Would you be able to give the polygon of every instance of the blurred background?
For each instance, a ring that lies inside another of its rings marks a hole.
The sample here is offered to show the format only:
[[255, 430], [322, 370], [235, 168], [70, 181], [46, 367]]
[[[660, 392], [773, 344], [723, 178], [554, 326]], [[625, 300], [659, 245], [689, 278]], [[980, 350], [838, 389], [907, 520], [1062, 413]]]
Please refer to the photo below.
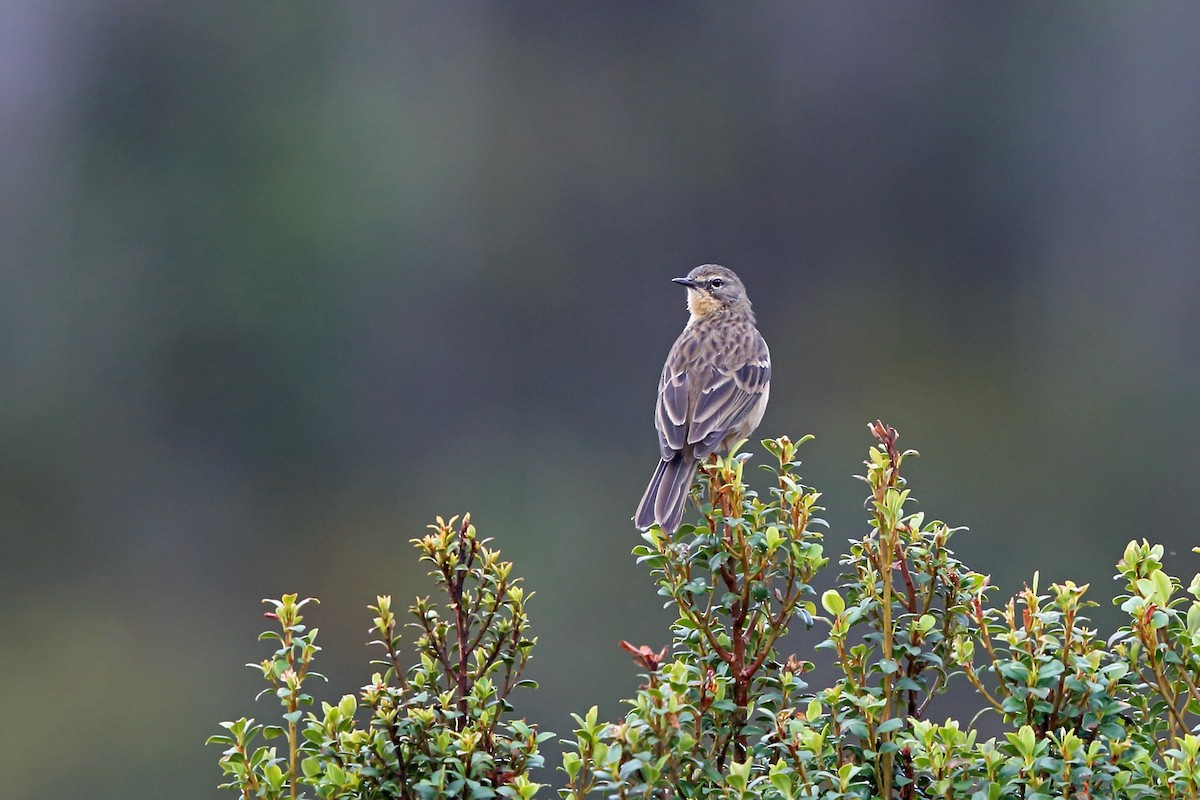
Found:
[[[291, 591], [322, 599], [307, 620], [321, 628], [325, 700], [368, 681], [368, 605], [379, 592], [405, 600], [432, 588], [407, 541], [435, 516], [469, 511], [537, 594], [529, 609], [541, 640], [530, 669], [543, 688], [515, 698], [521, 713], [560, 735], [593, 702], [611, 719], [639, 682], [617, 640], [664, 645], [670, 618], [629, 552], [638, 539], [628, 520], [656, 461], [651, 405], [663, 356], [686, 320], [683, 291], [668, 280], [708, 261], [734, 267], [746, 281], [776, 365], [762, 436], [816, 434], [805, 448], [806, 481], [825, 492], [831, 556], [866, 530], [859, 470], [870, 440], [865, 423], [882, 416], [923, 456], [907, 472], [924, 511], [971, 530], [956, 539], [958, 555], [1011, 594], [1034, 575], [1092, 583], [1102, 636], [1114, 625], [1112, 567], [1130, 537], [1166, 543], [1171, 572], [1193, 575], [1200, 382], [1200, 6], [1183, 4], [839, 4], [603, 3], [275, 4], [9, 1], [0, 6], [0, 664], [0, 781], [6, 798], [218, 797], [217, 749], [202, 744], [224, 719], [278, 714], [246, 663], [264, 657], [260, 599]], [[809, 657], [817, 632], [795, 634], [786, 646]]]

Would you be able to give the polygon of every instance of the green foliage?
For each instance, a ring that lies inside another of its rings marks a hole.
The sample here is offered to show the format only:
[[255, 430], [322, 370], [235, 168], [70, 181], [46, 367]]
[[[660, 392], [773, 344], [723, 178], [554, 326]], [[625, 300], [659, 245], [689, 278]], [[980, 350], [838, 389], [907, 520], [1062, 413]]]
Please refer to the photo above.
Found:
[[635, 650], [639, 663], [651, 670], [623, 725], [605, 727], [596, 724], [594, 712], [577, 720], [578, 754], [568, 754], [564, 764], [569, 780], [568, 797], [578, 797], [594, 790], [626, 796], [658, 796], [678, 789], [681, 796], [703, 796], [707, 788], [745, 777], [756, 744], [773, 733], [777, 716], [792, 706], [794, 695], [805, 687], [800, 675], [811, 665], [794, 660], [783, 666], [774, 661], [775, 644], [795, 619], [810, 625], [815, 608], [810, 580], [826, 562], [819, 534], [811, 532], [819, 496], [796, 479], [795, 444], [784, 438], [767, 444], [777, 461], [769, 500], [763, 501], [743, 482], [744, 456], [732, 455], [706, 467], [707, 502], [701, 504], [702, 526], [685, 525], [672, 537], [656, 527], [645, 533], [646, 544], [633, 551], [658, 579], [659, 592], [680, 615], [673, 627], [675, 657], [667, 661], [647, 649]]
[[[796, 799], [878, 798], [1000, 800], [1062, 798], [1198, 798], [1200, 782], [1200, 574], [1185, 588], [1163, 569], [1163, 547], [1131, 541], [1117, 567], [1124, 591], [1115, 600], [1129, 621], [1105, 640], [1087, 625], [1088, 587], [1068, 581], [1041, 592], [1037, 577], [1009, 600], [992, 605], [988, 578], [959, 562], [947, 545], [959, 530], [917, 511], [901, 467], [914, 453], [897, 449], [897, 431], [877, 421], [863, 479], [868, 487], [866, 533], [849, 543], [836, 586], [816, 598], [814, 579], [826, 565], [817, 493], [799, 480], [798, 445], [785, 437], [762, 442], [771, 456], [769, 491], [761, 498], [744, 480], [745, 454], [710, 460], [692, 493], [701, 519], [671, 535], [653, 527], [633, 553], [650, 571], [667, 606], [677, 614], [669, 648], [621, 644], [644, 671], [644, 682], [619, 722], [601, 722], [595, 706], [576, 720], [561, 767], [567, 781], [561, 797]], [[532, 646], [520, 582], [468, 522], [439, 520], [432, 534], [414, 542], [447, 600], [442, 606], [420, 598], [412, 605], [418, 662], [405, 670], [397, 623], [387, 596], [372, 607], [381, 669], [361, 693], [308, 712], [316, 632], [304, 626], [295, 594], [271, 602], [279, 628], [262, 635], [279, 645], [271, 657], [256, 666], [283, 708], [282, 725], [264, 726], [242, 717], [210, 740], [226, 747], [220, 761], [230, 787], [246, 798], [298, 797], [302, 788], [321, 798], [532, 798], [543, 788], [528, 773], [542, 764], [537, 745], [548, 736], [505, 714]], [[982, 713], [994, 713], [1008, 729], [983, 740], [972, 723], [928, 718], [934, 701], [954, 680], [974, 688]], [[812, 662], [778, 650], [788, 630], [819, 623], [827, 632], [812, 658], [829, 658], [836, 670], [828, 686], [810, 688]], [[287, 747], [263, 743], [281, 736]]]
[[[272, 602], [282, 631], [262, 634], [282, 644], [272, 657], [258, 666], [285, 708], [286, 729], [258, 726], [249, 718], [221, 724], [229, 731], [208, 741], [227, 747], [219, 763], [230, 780], [221, 787], [236, 790], [245, 798], [298, 798], [306, 786], [319, 798], [530, 798], [540, 789], [528, 773], [543, 764], [537, 746], [552, 734], [541, 734], [521, 720], [508, 718], [510, 692], [520, 686], [533, 686], [520, 677], [536, 639], [530, 638], [525, 593], [506, 562], [477, 535], [467, 516], [463, 521], [438, 519], [432, 534], [413, 541], [446, 599], [443, 606], [421, 597], [409, 609], [415, 620], [417, 663], [406, 670], [401, 651], [401, 632], [388, 595], [377, 598], [372, 630], [383, 656], [374, 663], [381, 667], [357, 698], [351, 694], [306, 715], [302, 738], [296, 735], [302, 712], [314, 699], [300, 691], [315, 651], [316, 630], [304, 630], [295, 594]], [[267, 740], [285, 733], [289, 757], [280, 758], [273, 747], [255, 745], [260, 735]]]
[[[818, 495], [798, 481], [795, 445], [785, 438], [763, 442], [776, 461], [769, 499], [760, 500], [742, 481], [743, 456], [732, 455], [710, 465], [695, 497], [703, 522], [670, 535], [652, 528], [634, 554], [650, 567], [662, 593], [679, 613], [670, 649], [626, 646], [647, 674], [623, 721], [601, 723], [595, 709], [575, 719], [574, 739], [563, 761], [565, 799], [597, 794], [619, 798], [970, 798], [974, 800], [1063, 797], [1194, 798], [1200, 794], [1200, 691], [1200, 577], [1193, 580], [1185, 598], [1179, 583], [1162, 571], [1162, 548], [1132, 542], [1118, 568], [1128, 593], [1116, 599], [1132, 620], [1106, 642], [1086, 625], [1087, 587], [1067, 582], [1039, 595], [1037, 581], [997, 608], [988, 604], [989, 579], [959, 563], [947, 545], [958, 530], [910, 509], [915, 504], [900, 468], [913, 453], [898, 451], [896, 430], [876, 422], [866, 467], [868, 530], [842, 557], [839, 585], [820, 596], [821, 617], [807, 598], [814, 573], [825, 564], [815, 517]], [[926, 719], [932, 700], [956, 679], [973, 684], [986, 710], [997, 712], [1012, 730], [983, 742], [970, 724]], [[810, 690], [803, 678], [811, 663], [775, 652], [780, 637], [795, 621], [810, 626], [817, 619], [829, 632], [816, 649], [832, 655], [838, 677], [827, 687]]]

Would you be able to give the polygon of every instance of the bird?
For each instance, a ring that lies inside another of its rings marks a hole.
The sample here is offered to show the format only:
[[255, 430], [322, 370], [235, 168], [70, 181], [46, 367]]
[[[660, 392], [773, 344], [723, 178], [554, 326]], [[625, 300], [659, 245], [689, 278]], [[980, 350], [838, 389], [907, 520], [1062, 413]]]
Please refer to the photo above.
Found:
[[747, 437], [759, 426], [769, 398], [771, 367], [769, 348], [756, 326], [756, 320], [743, 283], [731, 269], [715, 264], [704, 264], [690, 271], [686, 277], [671, 279], [687, 288], [688, 323], [669, 351], [660, 379], [654, 418], [660, 449], [660, 460], [633, 517], [636, 527], [645, 530], [657, 524], [665, 531], [672, 534], [680, 527], [686, 501], [699, 464], [714, 453], [723, 453]]

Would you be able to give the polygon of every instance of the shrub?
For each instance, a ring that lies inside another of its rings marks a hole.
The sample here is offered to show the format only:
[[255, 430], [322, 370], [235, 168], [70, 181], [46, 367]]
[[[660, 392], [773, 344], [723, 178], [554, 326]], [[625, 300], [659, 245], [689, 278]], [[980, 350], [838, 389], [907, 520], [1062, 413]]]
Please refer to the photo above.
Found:
[[[842, 557], [838, 585], [816, 598], [813, 579], [826, 565], [818, 493], [799, 479], [798, 446], [786, 437], [762, 442], [771, 456], [769, 490], [761, 498], [745, 481], [746, 454], [710, 460], [692, 492], [701, 518], [671, 535], [653, 527], [634, 551], [677, 616], [669, 648], [622, 644], [645, 674], [623, 720], [602, 722], [595, 707], [578, 716], [562, 762], [564, 798], [890, 798], [1196, 798], [1200, 791], [1200, 575], [1186, 589], [1163, 570], [1163, 547], [1131, 541], [1117, 567], [1124, 592], [1115, 600], [1130, 621], [1104, 640], [1087, 625], [1088, 588], [1068, 581], [1041, 591], [1037, 580], [997, 606], [987, 577], [964, 566], [947, 546], [958, 529], [917, 512], [901, 467], [913, 453], [898, 450], [896, 430], [877, 422], [866, 466], [868, 528]], [[440, 609], [425, 598], [413, 605], [419, 663], [404, 670], [389, 597], [373, 607], [383, 669], [361, 693], [307, 714], [297, 737], [317, 634], [302, 627], [296, 595], [272, 602], [281, 629], [263, 634], [280, 645], [260, 668], [284, 709], [284, 726], [262, 727], [245, 718], [224, 724], [222, 767], [243, 797], [296, 797], [303, 786], [319, 797], [532, 797], [543, 787], [531, 778], [545, 734], [505, 714], [532, 645], [519, 582], [469, 524], [438, 521], [433, 534], [415, 542], [449, 600]], [[955, 680], [973, 685], [982, 712], [994, 712], [1008, 728], [1001, 736], [982, 739], [970, 722], [929, 720], [931, 701]], [[816, 649], [835, 662], [835, 678], [826, 687], [809, 687], [811, 661], [778, 651], [789, 628], [819, 624], [828, 632]], [[286, 756], [256, 740], [284, 736]]]
[[[309, 786], [318, 798], [532, 797], [540, 786], [529, 779], [529, 771], [543, 764], [537, 748], [550, 734], [541, 734], [521, 720], [506, 719], [511, 691], [533, 683], [520, 677], [536, 639], [530, 637], [525, 605], [528, 598], [508, 563], [477, 534], [467, 515], [460, 524], [438, 518], [431, 534], [413, 541], [446, 599], [441, 606], [421, 597], [409, 608], [416, 633], [417, 662], [406, 669], [401, 651], [400, 627], [388, 596], [378, 597], [371, 631], [383, 656], [373, 663], [381, 667], [357, 696], [346, 695], [335, 704], [322, 703], [320, 713], [307, 712], [302, 738], [296, 734], [305, 707], [314, 700], [302, 690], [315, 652], [316, 629], [306, 630], [299, 611], [309, 600], [297, 602], [295, 594], [268, 601], [281, 630], [261, 635], [281, 645], [258, 667], [285, 709], [285, 727], [261, 726], [246, 718], [222, 724], [229, 733], [208, 740], [226, 747], [219, 764], [231, 780], [221, 787], [236, 790], [246, 798], [298, 798], [301, 786]], [[286, 759], [271, 746], [258, 744], [259, 735], [266, 739], [285, 736]]]

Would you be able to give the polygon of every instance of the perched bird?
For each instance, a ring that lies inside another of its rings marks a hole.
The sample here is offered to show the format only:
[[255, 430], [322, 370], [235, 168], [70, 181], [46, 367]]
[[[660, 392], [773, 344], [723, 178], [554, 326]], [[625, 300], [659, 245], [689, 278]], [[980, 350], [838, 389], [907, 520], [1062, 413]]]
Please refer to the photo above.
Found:
[[711, 263], [694, 268], [686, 277], [672, 280], [686, 287], [689, 321], [669, 352], [660, 380], [655, 416], [659, 439], [661, 458], [634, 516], [635, 525], [644, 530], [656, 523], [670, 533], [681, 525], [685, 503], [700, 462], [717, 452], [724, 452], [753, 432], [760, 422], [768, 400], [771, 371], [769, 348], [755, 325], [755, 318], [742, 282], [732, 270]]

